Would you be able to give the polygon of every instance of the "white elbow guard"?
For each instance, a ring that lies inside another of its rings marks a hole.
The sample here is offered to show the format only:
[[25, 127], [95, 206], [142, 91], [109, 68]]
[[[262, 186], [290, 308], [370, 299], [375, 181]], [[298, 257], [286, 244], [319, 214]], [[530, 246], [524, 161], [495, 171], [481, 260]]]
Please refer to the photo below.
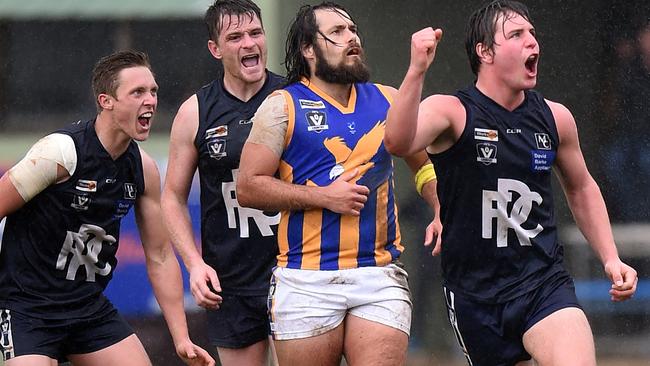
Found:
[[69, 176], [73, 174], [76, 167], [77, 158], [74, 143], [71, 137], [63, 134], [51, 134], [38, 141], [28, 152], [24, 158], [8, 171], [8, 175], [11, 181], [26, 203], [49, 186], [58, 182], [57, 166], [59, 165], [67, 171]]

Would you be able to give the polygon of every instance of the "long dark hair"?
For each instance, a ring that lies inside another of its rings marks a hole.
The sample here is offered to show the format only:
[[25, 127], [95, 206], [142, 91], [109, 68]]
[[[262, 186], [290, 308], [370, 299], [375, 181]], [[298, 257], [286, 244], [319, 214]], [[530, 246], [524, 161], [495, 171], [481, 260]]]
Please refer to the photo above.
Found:
[[310, 75], [309, 65], [302, 54], [303, 47], [307, 47], [314, 44], [319, 31], [315, 16], [315, 11], [321, 9], [330, 9], [337, 12], [353, 21], [344, 7], [333, 2], [323, 2], [318, 5], [313, 6], [309, 5], [303, 5], [298, 12], [291, 26], [287, 37], [285, 49], [286, 51], [284, 64], [287, 72], [287, 83], [292, 83], [300, 81], [303, 77], [307, 79]]
[[503, 23], [515, 15], [519, 15], [525, 19], [531, 24], [533, 24], [529, 14], [528, 8], [520, 2], [507, 0], [497, 0], [486, 4], [471, 15], [467, 24], [465, 46], [472, 71], [477, 76], [481, 63], [479, 57], [476, 52], [476, 45], [479, 43], [483, 44], [487, 49], [493, 51], [495, 43], [495, 35], [497, 28], [497, 21], [499, 16], [503, 16]]

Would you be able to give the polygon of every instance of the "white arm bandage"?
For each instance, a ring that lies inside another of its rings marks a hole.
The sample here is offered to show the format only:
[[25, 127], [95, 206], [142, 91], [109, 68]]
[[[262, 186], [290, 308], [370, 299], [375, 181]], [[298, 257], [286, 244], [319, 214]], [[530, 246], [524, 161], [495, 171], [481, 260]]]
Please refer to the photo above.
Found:
[[287, 105], [284, 96], [278, 93], [273, 93], [259, 107], [253, 118], [253, 125], [247, 141], [253, 143], [265, 145], [273, 151], [281, 157], [284, 149], [284, 143], [288, 125], [288, 118]]
[[67, 171], [69, 176], [73, 175], [76, 168], [77, 158], [74, 142], [70, 136], [56, 133], [47, 136], [35, 143], [22, 160], [9, 170], [8, 175], [11, 181], [26, 203], [49, 186], [63, 180], [68, 177], [61, 177], [61, 179], [57, 179], [57, 166], [61, 166]]

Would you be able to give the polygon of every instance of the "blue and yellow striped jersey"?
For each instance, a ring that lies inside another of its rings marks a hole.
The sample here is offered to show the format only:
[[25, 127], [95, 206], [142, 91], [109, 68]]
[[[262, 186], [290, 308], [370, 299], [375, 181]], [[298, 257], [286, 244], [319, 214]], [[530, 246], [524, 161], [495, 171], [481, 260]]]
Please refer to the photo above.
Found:
[[359, 217], [341, 215], [325, 209], [315, 209], [283, 212], [278, 232], [279, 253], [278, 265], [282, 267], [318, 270], [330, 270], [387, 265], [398, 257], [403, 250], [400, 241], [400, 235], [393, 189], [393, 168], [391, 155], [385, 150], [383, 143], [386, 116], [390, 103], [390, 96], [378, 85], [367, 83], [354, 84], [347, 107], [343, 106], [307, 81], [288, 86], [280, 92], [285, 96], [289, 119], [284, 150], [280, 164], [280, 178], [284, 181], [295, 184], [325, 186], [330, 184], [345, 171], [359, 168], [359, 175], [354, 178], [357, 184], [368, 186], [370, 193]]

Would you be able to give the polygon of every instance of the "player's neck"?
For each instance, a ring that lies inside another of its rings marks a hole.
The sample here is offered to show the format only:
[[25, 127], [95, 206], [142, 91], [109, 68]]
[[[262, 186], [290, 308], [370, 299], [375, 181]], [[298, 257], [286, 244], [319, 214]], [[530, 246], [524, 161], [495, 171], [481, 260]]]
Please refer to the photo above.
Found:
[[352, 84], [339, 84], [326, 82], [314, 75], [311, 75], [309, 82], [316, 86], [320, 90], [328, 95], [338, 102], [342, 107], [348, 107], [348, 105], [352, 88]]
[[257, 81], [253, 82], [247, 82], [231, 75], [225, 72], [223, 82], [224, 88], [232, 95], [244, 102], [246, 102], [256, 95], [259, 91], [264, 85], [267, 75], [266, 77], [266, 73], [263, 78]]
[[512, 111], [521, 105], [525, 98], [525, 94], [523, 90], [519, 89], [513, 89], [500, 80], [495, 80], [492, 78], [479, 75], [478, 79], [476, 83], [476, 88], [485, 95], [507, 110]]
[[100, 142], [104, 148], [109, 154], [114, 161], [116, 159], [126, 151], [132, 139], [123, 131], [117, 127], [116, 123], [110, 117], [110, 116], [104, 113], [97, 114], [95, 125], [95, 131]]

